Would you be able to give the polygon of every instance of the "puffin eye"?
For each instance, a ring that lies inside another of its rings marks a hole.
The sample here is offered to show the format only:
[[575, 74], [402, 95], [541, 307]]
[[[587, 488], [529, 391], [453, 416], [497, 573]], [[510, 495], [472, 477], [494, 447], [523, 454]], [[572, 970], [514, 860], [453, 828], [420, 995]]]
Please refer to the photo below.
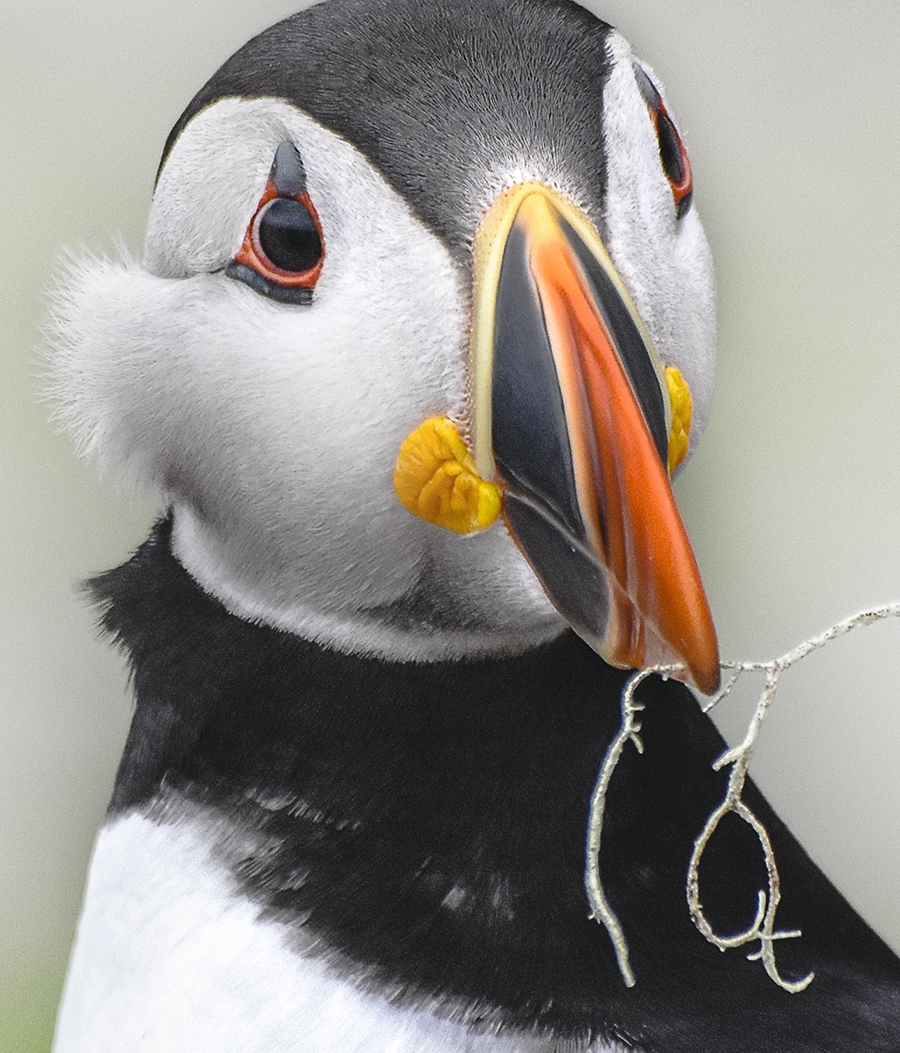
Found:
[[314, 269], [322, 260], [322, 242], [315, 219], [304, 201], [293, 198], [275, 198], [268, 202], [257, 214], [253, 222], [252, 239], [261, 259], [274, 270], [295, 275], [302, 275]]
[[259, 293], [280, 302], [307, 304], [312, 301], [312, 291], [320, 275], [325, 255], [324, 241], [318, 216], [306, 189], [306, 176], [299, 153], [291, 143], [283, 143], [278, 148], [266, 187], [244, 237], [240, 250], [226, 268], [227, 275], [248, 285]]
[[647, 105], [656, 130], [661, 164], [671, 188], [676, 207], [676, 216], [680, 219], [690, 210], [693, 196], [692, 170], [687, 152], [683, 141], [666, 109], [662, 96], [646, 72], [639, 64], [635, 63], [633, 68], [638, 86]]
[[657, 120], [657, 132], [661, 161], [665, 172], [672, 186], [680, 185], [684, 177], [684, 165], [682, 157], [683, 147], [677, 132], [669, 117], [664, 111], [660, 109]]

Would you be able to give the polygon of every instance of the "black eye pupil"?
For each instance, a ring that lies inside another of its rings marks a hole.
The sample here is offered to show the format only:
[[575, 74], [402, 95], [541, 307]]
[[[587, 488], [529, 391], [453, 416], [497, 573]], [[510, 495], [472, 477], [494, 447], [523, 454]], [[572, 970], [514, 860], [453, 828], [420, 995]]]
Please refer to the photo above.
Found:
[[310, 270], [320, 261], [322, 254], [321, 240], [312, 215], [303, 203], [291, 198], [274, 198], [259, 215], [257, 232], [260, 246], [270, 262], [280, 270], [293, 273], [300, 273]]
[[680, 184], [684, 175], [684, 170], [679, 139], [673, 124], [665, 112], [661, 111], [658, 114], [658, 136], [660, 155], [664, 171], [671, 182], [676, 186]]

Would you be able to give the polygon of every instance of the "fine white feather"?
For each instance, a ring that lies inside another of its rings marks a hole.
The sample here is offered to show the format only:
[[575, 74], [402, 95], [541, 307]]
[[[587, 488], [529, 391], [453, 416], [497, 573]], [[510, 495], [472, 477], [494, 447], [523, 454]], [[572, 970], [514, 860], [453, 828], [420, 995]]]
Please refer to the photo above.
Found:
[[[392, 489], [393, 464], [404, 438], [429, 415], [464, 415], [468, 289], [449, 253], [355, 148], [296, 109], [280, 101], [225, 99], [198, 115], [179, 138], [161, 174], [149, 221], [144, 264], [86, 260], [73, 266], [55, 310], [55, 370], [65, 418], [87, 451], [175, 504], [175, 552], [196, 579], [237, 613], [351, 651], [425, 659], [477, 652], [521, 650], [557, 634], [563, 625], [501, 524], [476, 537], [462, 538], [417, 520], [401, 506]], [[285, 139], [296, 143], [306, 166], [309, 192], [321, 219], [327, 255], [311, 306], [277, 304], [225, 275], [265, 185], [276, 149]], [[389, 608], [415, 598], [419, 590], [439, 598], [440, 613], [422, 609], [416, 624], [396, 624]]]

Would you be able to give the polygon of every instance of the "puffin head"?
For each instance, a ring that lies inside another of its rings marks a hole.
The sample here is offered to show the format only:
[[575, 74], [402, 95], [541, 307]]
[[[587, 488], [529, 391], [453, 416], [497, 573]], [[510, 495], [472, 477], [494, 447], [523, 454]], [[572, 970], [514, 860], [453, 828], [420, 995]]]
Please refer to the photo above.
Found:
[[[166, 143], [150, 212], [143, 261], [82, 260], [72, 266], [54, 308], [55, 371], [65, 419], [87, 452], [161, 494], [173, 510], [173, 551], [196, 581], [235, 613], [346, 651], [421, 661], [526, 649], [571, 626], [612, 663], [627, 667], [682, 660], [695, 684], [709, 692], [719, 679], [715, 634], [691, 550], [671, 494], [668, 478], [699, 439], [709, 416], [715, 348], [714, 287], [709, 249], [694, 207], [688, 156], [656, 77], [615, 30], [567, 0], [329, 0], [269, 28], [230, 58], [188, 106]], [[472, 520], [452, 522], [453, 479], [488, 497]], [[439, 475], [447, 500], [417, 500]]]

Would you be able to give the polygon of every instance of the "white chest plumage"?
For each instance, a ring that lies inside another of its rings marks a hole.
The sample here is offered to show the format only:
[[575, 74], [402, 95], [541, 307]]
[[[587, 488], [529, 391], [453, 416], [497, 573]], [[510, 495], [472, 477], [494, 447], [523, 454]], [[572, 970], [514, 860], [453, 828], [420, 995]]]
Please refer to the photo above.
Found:
[[[277, 922], [260, 918], [260, 907], [238, 894], [233, 877], [211, 851], [210, 824], [197, 817], [164, 824], [134, 813], [111, 822], [99, 835], [65, 997], [61, 1008], [54, 1053], [254, 1053], [320, 1053], [325, 1050], [366, 1053], [545, 1053], [572, 1046], [555, 1042], [552, 1036], [472, 1030], [461, 1023], [432, 1013], [427, 1005], [395, 1007], [383, 996], [366, 994], [345, 977], [333, 974], [321, 954], [299, 954], [288, 946], [288, 930]], [[596, 1043], [577, 1047], [584, 1053], [617, 1053], [623, 1046]]]

